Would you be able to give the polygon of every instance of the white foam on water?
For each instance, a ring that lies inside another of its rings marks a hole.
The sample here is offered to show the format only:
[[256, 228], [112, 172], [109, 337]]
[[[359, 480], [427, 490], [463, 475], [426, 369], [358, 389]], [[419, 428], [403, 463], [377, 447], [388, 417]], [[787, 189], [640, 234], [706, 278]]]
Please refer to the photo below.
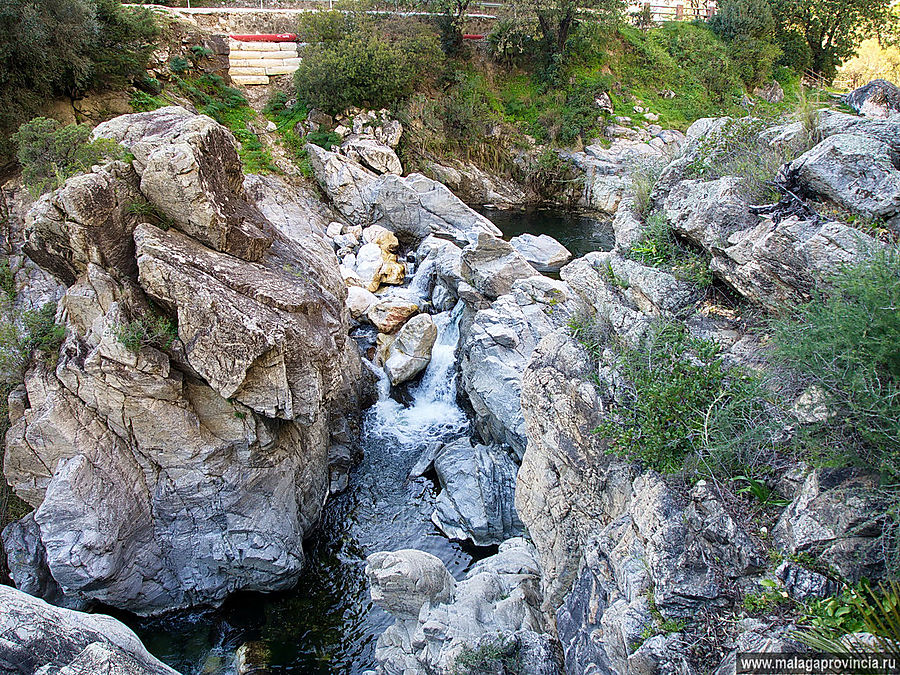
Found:
[[367, 421], [367, 433], [395, 440], [402, 446], [421, 448], [427, 443], [444, 439], [449, 436], [462, 434], [470, 427], [466, 414], [456, 403], [456, 362], [455, 353], [459, 338], [459, 324], [462, 314], [461, 302], [454, 310], [435, 315], [434, 320], [438, 330], [438, 336], [432, 351], [431, 360], [419, 384], [411, 391], [412, 403], [407, 407], [390, 397], [390, 381], [383, 369], [372, 367], [378, 378], [379, 401], [370, 409]]

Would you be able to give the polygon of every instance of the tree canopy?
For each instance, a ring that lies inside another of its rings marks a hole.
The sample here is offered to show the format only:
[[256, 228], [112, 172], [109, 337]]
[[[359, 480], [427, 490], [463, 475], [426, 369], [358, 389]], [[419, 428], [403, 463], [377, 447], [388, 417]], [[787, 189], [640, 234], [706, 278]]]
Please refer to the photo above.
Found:
[[778, 40], [786, 54], [792, 57], [789, 65], [800, 68], [807, 66], [830, 81], [834, 78], [841, 63], [853, 55], [856, 49], [866, 37], [882, 33], [888, 30], [894, 19], [891, 9], [893, 0], [771, 0], [773, 13], [777, 23]]
[[40, 111], [40, 106], [53, 97], [63, 95], [75, 98], [90, 90], [123, 86], [131, 79], [144, 73], [147, 62], [155, 47], [158, 30], [151, 12], [143, 8], [126, 8], [117, 0], [0, 0], [0, 156], [10, 154], [9, 135], [23, 122]]

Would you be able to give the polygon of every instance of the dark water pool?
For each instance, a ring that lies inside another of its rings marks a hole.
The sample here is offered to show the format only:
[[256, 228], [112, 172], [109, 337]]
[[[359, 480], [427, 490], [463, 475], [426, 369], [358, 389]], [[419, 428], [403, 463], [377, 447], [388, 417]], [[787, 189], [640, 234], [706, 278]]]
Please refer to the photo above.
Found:
[[576, 258], [593, 251], [608, 251], [613, 249], [615, 241], [610, 218], [603, 218], [574, 211], [567, 211], [556, 208], [536, 208], [507, 210], [476, 208], [480, 213], [491, 220], [503, 233], [506, 240], [525, 233], [537, 235], [546, 234], [563, 244]]

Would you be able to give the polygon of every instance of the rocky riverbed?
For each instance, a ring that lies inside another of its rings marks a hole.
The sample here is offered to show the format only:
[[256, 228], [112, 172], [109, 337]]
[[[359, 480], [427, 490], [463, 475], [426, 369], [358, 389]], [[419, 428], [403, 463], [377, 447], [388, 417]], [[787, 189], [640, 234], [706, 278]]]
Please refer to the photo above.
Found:
[[[746, 519], [715, 483], [685, 483], [610, 454], [598, 428], [622, 399], [623, 380], [610, 353], [588, 349], [578, 326], [601, 325], [605, 342], [641, 346], [662, 319], [719, 346], [724, 364], [765, 370], [765, 334], [734, 305], [760, 312], [804, 300], [842, 266], [875, 256], [885, 241], [808, 205], [826, 202], [895, 227], [900, 217], [900, 120], [821, 112], [814, 143], [781, 170], [781, 184], [797, 203], [762, 209], [750, 204], [732, 176], [709, 180], [688, 177], [728, 120], [699, 120], [684, 135], [657, 130], [565, 156], [584, 175], [582, 206], [614, 214], [611, 236], [582, 248], [527, 226], [514, 234], [467, 206], [444, 183], [404, 170], [394, 150], [403, 128], [383, 116], [368, 113], [339, 148], [307, 147], [321, 193], [276, 176], [242, 176], [233, 136], [211, 119], [172, 107], [113, 119], [94, 131], [127, 147], [135, 160], [96, 167], [33, 203], [21, 190], [13, 212], [17, 302], [33, 306], [55, 299], [66, 336], [56, 358], [38, 357], [10, 397], [4, 471], [10, 486], [34, 511], [4, 530], [3, 540], [16, 590], [8, 589], [0, 664], [29, 675], [44, 665], [69, 672], [171, 673], [117, 620], [76, 610], [107, 608], [130, 622], [158, 656], [184, 673], [312, 672], [451, 673], [469, 658], [514, 659], [527, 674], [693, 672], [727, 666], [738, 648], [793, 649], [791, 621], [739, 615], [735, 601], [773, 578], [787, 598], [826, 597], [841, 584], [885, 575], [882, 538], [886, 505], [872, 473], [853, 468], [783, 467], [771, 483], [787, 499], [768, 526]], [[636, 160], [664, 163], [650, 200], [683, 241], [707, 258], [714, 294], [670, 269], [644, 265], [628, 253], [645, 226], [625, 176]], [[788, 123], [762, 132], [772, 146], [794, 143], [804, 126]], [[805, 390], [784, 429], [804, 425], [816, 409]], [[701, 630], [732, 617], [702, 657], [695, 649]], [[125, 327], [141, 331], [136, 343], [121, 339]], [[194, 646], [177, 639], [191, 622]], [[46, 647], [62, 633], [66, 648]]]

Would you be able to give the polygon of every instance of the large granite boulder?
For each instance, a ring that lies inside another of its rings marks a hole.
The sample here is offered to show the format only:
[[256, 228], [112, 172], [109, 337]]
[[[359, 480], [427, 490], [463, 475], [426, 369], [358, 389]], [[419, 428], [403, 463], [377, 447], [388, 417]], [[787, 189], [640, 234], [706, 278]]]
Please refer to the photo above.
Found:
[[520, 458], [525, 451], [526, 436], [520, 401], [520, 392], [522, 376], [535, 348], [543, 338], [568, 320], [567, 302], [572, 295], [566, 284], [541, 276], [536, 276], [514, 282], [511, 294], [503, 296], [476, 313], [464, 333], [460, 350], [460, 383], [469, 399], [476, 416], [476, 425], [482, 437], [488, 442], [509, 445]]
[[509, 656], [519, 661], [530, 675], [562, 675], [561, 661], [557, 643], [546, 636], [538, 607], [540, 600], [539, 580], [540, 572], [533, 547], [523, 539], [511, 539], [500, 545], [498, 553], [475, 564], [462, 581], [453, 584], [450, 576], [439, 560], [422, 552], [406, 551], [374, 554], [368, 558], [367, 571], [373, 600], [397, 619], [378, 639], [375, 652], [378, 675], [405, 675], [425, 672], [446, 674], [457, 672], [459, 656], [467, 650], [475, 650], [490, 643], [491, 651], [510, 651]]
[[518, 466], [508, 451], [500, 447], [474, 444], [467, 438], [460, 438], [440, 448], [430, 464], [438, 478], [441, 489], [436, 501], [432, 520], [450, 539], [471, 540], [476, 546], [488, 546], [498, 544], [507, 539], [522, 534], [522, 525], [514, 508], [514, 493]]
[[865, 117], [880, 118], [887, 118], [900, 114], [900, 89], [894, 84], [883, 79], [877, 79], [856, 89], [846, 96], [846, 102], [854, 110]]
[[572, 258], [572, 254], [561, 244], [556, 240], [544, 233], [538, 236], [528, 233], [511, 238], [509, 243], [517, 251], [539, 272], [557, 272]]
[[118, 620], [102, 614], [87, 614], [57, 607], [7, 586], [0, 586], [0, 602], [4, 610], [0, 613], [0, 670], [11, 675], [33, 675], [37, 673], [57, 673], [64, 675], [176, 675], [177, 672], [150, 655], [133, 632]]
[[395, 151], [389, 146], [378, 142], [375, 138], [353, 134], [345, 138], [341, 144], [341, 153], [372, 171], [378, 174], [393, 174], [402, 175], [403, 169], [400, 161]]
[[742, 193], [743, 178], [726, 177], [715, 181], [708, 182], [697, 180], [684, 181], [675, 186], [664, 201], [664, 213], [672, 229], [680, 235], [709, 251], [727, 246], [727, 238], [735, 232], [747, 229], [758, 223], [758, 217], [750, 213], [749, 204]]
[[792, 182], [796, 182], [806, 194], [831, 201], [867, 219], [882, 220], [891, 226], [900, 227], [900, 173], [897, 154], [888, 144], [872, 137], [847, 133], [832, 135], [789, 165], [788, 174]]
[[432, 348], [437, 338], [437, 328], [429, 314], [418, 314], [404, 324], [390, 345], [387, 358], [384, 365], [392, 384], [397, 385], [413, 379], [427, 367], [430, 361]]
[[385, 175], [367, 184], [365, 196], [370, 223], [381, 225], [393, 231], [403, 243], [415, 246], [431, 235], [450, 240], [462, 245], [476, 241], [481, 233], [500, 236], [500, 232], [488, 219], [469, 208], [444, 185], [417, 172], [405, 177]]
[[120, 116], [98, 126], [93, 132], [94, 138], [106, 138], [117, 141], [134, 155], [133, 167], [140, 178], [140, 190], [149, 202], [186, 234], [215, 250], [231, 254], [246, 260], [259, 260], [271, 243], [268, 223], [259, 211], [244, 198], [242, 165], [237, 152], [237, 142], [227, 129], [205, 115], [196, 115], [176, 105], [154, 111]]
[[60, 188], [41, 197], [25, 215], [24, 252], [39, 265], [67, 284], [71, 284], [86, 270], [89, 263], [119, 270], [126, 275], [135, 272], [133, 233], [139, 219], [132, 206], [147, 203], [139, 190], [139, 179], [133, 168], [122, 162], [115, 162], [102, 167], [96, 167], [88, 173], [71, 178]]
[[324, 149], [310, 142], [306, 147], [311, 167], [317, 180], [336, 208], [352, 223], [363, 225], [368, 222], [368, 203], [365, 197], [365, 191], [368, 184], [376, 179], [376, 174], [370, 171], [348, 157]]
[[490, 299], [495, 299], [510, 292], [515, 281], [533, 276], [537, 272], [520, 253], [508, 242], [487, 233], [481, 233], [476, 242], [463, 249], [461, 261], [461, 273], [463, 278], [479, 292]]

